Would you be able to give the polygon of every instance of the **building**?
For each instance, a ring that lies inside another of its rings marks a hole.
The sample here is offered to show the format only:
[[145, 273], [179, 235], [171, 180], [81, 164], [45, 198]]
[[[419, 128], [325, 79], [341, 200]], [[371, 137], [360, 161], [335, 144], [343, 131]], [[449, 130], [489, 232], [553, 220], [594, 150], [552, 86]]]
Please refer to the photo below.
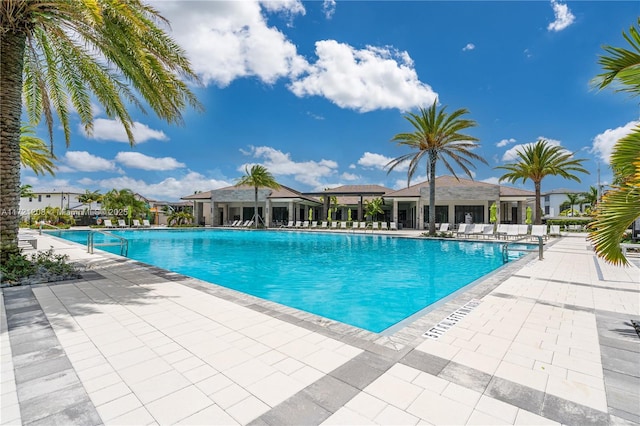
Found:
[[84, 194], [75, 190], [55, 189], [32, 190], [33, 195], [29, 197], [21, 197], [20, 202], [20, 208], [19, 215], [27, 220], [32, 216], [43, 210], [47, 207], [58, 208], [74, 216], [82, 215], [84, 210], [89, 206], [82, 203], [77, 199]]
[[[437, 223], [448, 223], [452, 224], [467, 223], [489, 223], [489, 211], [492, 204], [496, 202], [498, 223], [525, 223], [526, 215], [526, 208], [533, 205], [535, 196], [534, 192], [506, 186], [487, 183], [461, 178], [457, 179], [452, 176], [441, 176], [436, 178], [435, 209]], [[392, 221], [405, 228], [422, 229], [427, 228], [429, 213], [429, 180], [384, 195], [385, 203], [391, 205]]]
[[[541, 206], [544, 212], [544, 217], [558, 217], [562, 211], [561, 206], [568, 203], [567, 195], [572, 194], [579, 195], [584, 192], [566, 189], [555, 189], [541, 194]], [[583, 211], [583, 205], [574, 205], [574, 209]]]
[[[258, 213], [260, 222], [274, 227], [292, 221], [314, 220], [319, 221], [327, 220], [330, 207], [332, 220], [347, 221], [350, 211], [352, 221], [365, 220], [364, 209], [366, 202], [374, 198], [383, 198], [383, 213], [374, 219], [397, 223], [401, 227], [413, 229], [425, 229], [429, 211], [429, 184], [428, 180], [397, 191], [378, 185], [345, 185], [320, 192], [304, 193], [283, 186], [277, 190], [262, 188], [258, 189]], [[533, 207], [534, 192], [511, 187], [446, 176], [436, 177], [436, 222], [456, 224], [464, 222], [479, 223], [489, 223], [489, 209], [494, 202], [497, 206], [498, 223], [524, 223], [526, 218], [526, 207]], [[214, 226], [221, 226], [237, 220], [251, 220], [254, 215], [254, 188], [249, 186], [233, 186], [186, 196], [181, 199], [193, 202], [196, 223]]]

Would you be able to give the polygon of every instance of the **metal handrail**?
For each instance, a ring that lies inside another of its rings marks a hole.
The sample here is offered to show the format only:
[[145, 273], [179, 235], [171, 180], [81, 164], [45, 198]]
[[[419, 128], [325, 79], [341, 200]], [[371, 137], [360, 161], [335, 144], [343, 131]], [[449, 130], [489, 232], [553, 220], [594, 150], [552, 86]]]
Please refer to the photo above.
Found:
[[[128, 253], [128, 240], [125, 238], [111, 233], [106, 231], [98, 230], [91, 230], [87, 237], [87, 252], [93, 255], [94, 251], [94, 247], [111, 246], [120, 245], [120, 255], [126, 257], [127, 257]], [[94, 234], [99, 233], [119, 240], [119, 243], [94, 243]]]
[[538, 235], [526, 235], [528, 236], [523, 236], [515, 240], [510, 241], [505, 244], [502, 249], [503, 258], [503, 262], [506, 263], [508, 262], [508, 256], [509, 244], [516, 243], [529, 238], [534, 237], [538, 239], [538, 250], [518, 249], [518, 251], [533, 252], [538, 252], [539, 260], [543, 260], [543, 250], [544, 246], [543, 237]]
[[42, 235], [42, 229], [43, 225], [48, 226], [55, 229], [59, 230], [63, 230], [62, 228], [49, 224], [45, 223], [42, 221], [40, 222], [39, 223], [39, 235]]

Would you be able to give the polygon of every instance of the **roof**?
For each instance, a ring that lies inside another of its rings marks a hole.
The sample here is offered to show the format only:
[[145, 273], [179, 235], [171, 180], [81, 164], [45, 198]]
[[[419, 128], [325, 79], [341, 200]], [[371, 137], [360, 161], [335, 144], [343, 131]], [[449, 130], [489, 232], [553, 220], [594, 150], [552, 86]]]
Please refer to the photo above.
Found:
[[[286, 186], [281, 185], [279, 189], [272, 189], [269, 197], [270, 199], [283, 198], [298, 198], [317, 203], [319, 203], [318, 200]], [[242, 189], [254, 191], [254, 187], [247, 185], [234, 185], [189, 195], [181, 198], [183, 200], [210, 200], [213, 192]]]
[[[485, 187], [500, 187], [500, 196], [535, 196], [534, 192], [517, 188], [484, 182], [463, 178], [456, 179], [455, 176], [446, 175], [436, 177], [436, 186], [443, 187]], [[385, 197], [420, 197], [420, 192], [421, 188], [429, 186], [429, 181], [424, 181], [408, 187], [386, 194]]]
[[378, 185], [343, 185], [338, 187], [325, 189], [322, 193], [334, 194], [351, 195], [358, 195], [362, 194], [379, 195], [385, 194], [393, 191], [392, 189]]
[[558, 188], [560, 189], [555, 189], [548, 191], [545, 192], [541, 195], [561, 194], [559, 195], [572, 194], [580, 194], [584, 192], [585, 191], [569, 190], [571, 189], [562, 188]]

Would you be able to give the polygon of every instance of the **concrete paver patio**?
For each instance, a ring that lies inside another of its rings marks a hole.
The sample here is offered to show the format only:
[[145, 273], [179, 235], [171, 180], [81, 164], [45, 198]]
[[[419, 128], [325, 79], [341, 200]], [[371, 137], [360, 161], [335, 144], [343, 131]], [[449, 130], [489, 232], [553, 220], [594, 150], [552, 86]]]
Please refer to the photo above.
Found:
[[[629, 320], [640, 320], [640, 269], [614, 267], [596, 258], [582, 234], [570, 234], [548, 245], [543, 262], [531, 256], [513, 264], [383, 337], [183, 276], [103, 253], [88, 256], [79, 245], [39, 235], [38, 247], [51, 247], [91, 266], [83, 279], [45, 285], [3, 288], [0, 318], [1, 370], [1, 424], [141, 424], [251, 424], [256, 425], [325, 424], [640, 424], [640, 340]], [[440, 336], [429, 338], [420, 335], [471, 299], [478, 299], [477, 306]]]

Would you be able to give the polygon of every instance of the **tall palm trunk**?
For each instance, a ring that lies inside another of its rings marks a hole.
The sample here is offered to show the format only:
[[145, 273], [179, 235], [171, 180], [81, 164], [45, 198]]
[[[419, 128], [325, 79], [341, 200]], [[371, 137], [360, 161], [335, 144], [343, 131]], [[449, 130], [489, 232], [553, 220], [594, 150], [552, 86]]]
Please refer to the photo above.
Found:
[[436, 215], [435, 208], [435, 196], [436, 188], [435, 175], [436, 171], [437, 155], [432, 152], [429, 155], [429, 167], [430, 165], [429, 175], [429, 235], [434, 236], [436, 231], [435, 226], [435, 219]]
[[254, 207], [254, 226], [257, 230], [258, 226], [258, 186], [254, 187], [255, 192], [254, 195], [255, 195], [254, 202], [255, 200]]
[[535, 209], [534, 224], [539, 225], [541, 224], [541, 219], [540, 215], [541, 207], [541, 182], [539, 181], [534, 181], [535, 193]]
[[0, 68], [0, 88], [2, 92], [0, 99], [0, 262], [5, 263], [11, 253], [18, 253], [17, 237], [19, 222], [20, 184], [20, 124], [22, 108], [23, 61], [26, 39], [26, 33], [9, 31], [0, 36], [0, 51], [3, 57], [2, 64]]

